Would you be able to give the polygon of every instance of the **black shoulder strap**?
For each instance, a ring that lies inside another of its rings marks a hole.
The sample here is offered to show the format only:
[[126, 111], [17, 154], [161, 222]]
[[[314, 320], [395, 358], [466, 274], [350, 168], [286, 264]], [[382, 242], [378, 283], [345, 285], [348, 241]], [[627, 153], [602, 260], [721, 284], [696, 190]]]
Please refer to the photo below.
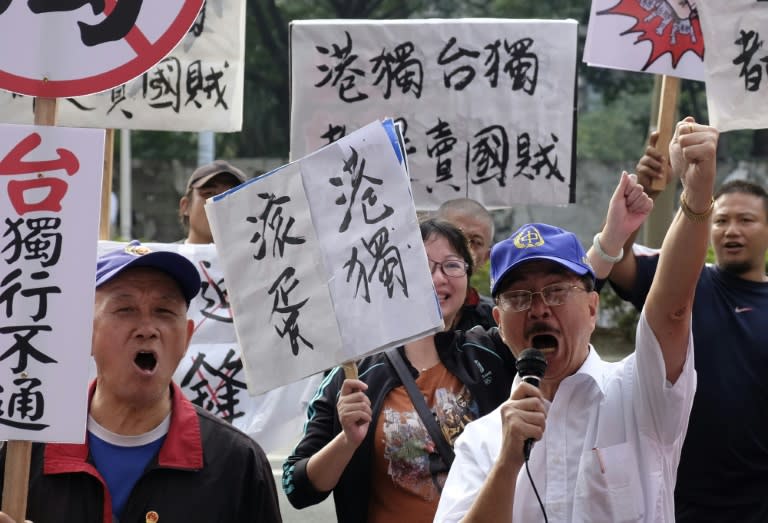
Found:
[[447, 440], [427, 405], [423, 395], [416, 385], [412, 375], [406, 366], [404, 361], [397, 348], [394, 348], [386, 351], [386, 356], [397, 373], [406, 389], [415, 408], [437, 448], [445, 464], [450, 468], [455, 456], [453, 449]]

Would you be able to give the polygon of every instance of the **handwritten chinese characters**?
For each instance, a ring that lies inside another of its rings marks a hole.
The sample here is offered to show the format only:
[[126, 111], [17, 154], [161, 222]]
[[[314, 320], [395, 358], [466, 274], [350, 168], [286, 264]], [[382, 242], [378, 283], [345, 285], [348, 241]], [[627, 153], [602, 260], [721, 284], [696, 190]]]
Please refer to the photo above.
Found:
[[215, 356], [202, 351], [198, 352], [194, 357], [190, 356], [192, 363], [185, 371], [184, 375], [179, 384], [187, 393], [190, 401], [204, 409], [231, 423], [246, 415], [241, 405], [240, 392], [246, 389], [246, 383], [238, 377], [242, 370], [242, 361], [233, 349], [229, 349], [226, 353], [223, 360], [213, 363]]
[[768, 127], [768, 113], [755, 109], [768, 106], [768, 90], [766, 86], [768, 71], [768, 50], [766, 43], [768, 20], [768, 0], [732, 0], [726, 3], [709, 0], [697, 0], [696, 6], [701, 18], [701, 26], [706, 47], [705, 61], [708, 115], [710, 124], [718, 128], [721, 132], [740, 129], [759, 129]]
[[[44, 364], [57, 363], [40, 345], [41, 333], [48, 334], [52, 331], [48, 316], [49, 295], [62, 293], [60, 287], [48, 283], [50, 278], [49, 268], [55, 267], [59, 259], [63, 240], [59, 230], [61, 219], [56, 215], [62, 210], [61, 201], [67, 192], [67, 180], [58, 177], [26, 178], [9, 180], [6, 185], [9, 199], [19, 218], [6, 217], [2, 226], [0, 249], [4, 268], [0, 282], [0, 305], [4, 305], [3, 326], [0, 326], [0, 362], [5, 362], [18, 377], [13, 382], [8, 403], [4, 408], [0, 400], [0, 423], [24, 429], [39, 430], [48, 426], [39, 422], [45, 411], [44, 398], [33, 389], [40, 386], [40, 379], [27, 379], [27, 369], [32, 360]], [[38, 133], [31, 133], [14, 147], [0, 162], [0, 176], [35, 174], [40, 170], [47, 171], [64, 170], [70, 176], [77, 173], [78, 163], [73, 153], [65, 149], [58, 149], [59, 159], [43, 161], [24, 161], [25, 156], [41, 144], [42, 139]], [[47, 189], [47, 195], [38, 202], [30, 203], [26, 195], [37, 189]], [[28, 302], [34, 312], [24, 317], [20, 312], [30, 308], [18, 306], [23, 299]], [[48, 216], [24, 218], [35, 211], [44, 212]], [[0, 393], [6, 392], [0, 384]], [[26, 261], [22, 267], [20, 260]]]
[[402, 151], [395, 149], [396, 134], [391, 121], [375, 122], [344, 137], [336, 143], [251, 181], [206, 203], [206, 211], [225, 276], [249, 391], [257, 394], [416, 337], [421, 337], [442, 327], [409, 187], [409, 180], [402, 164]]
[[732, 63], [739, 67], [739, 77], [744, 79], [744, 86], [745, 90], [754, 92], [760, 89], [764, 71], [768, 76], [768, 52], [764, 52], [758, 55], [758, 51], [763, 50], [764, 40], [761, 39], [759, 33], [753, 30], [749, 30], [739, 29], [740, 36], [734, 43], [739, 48], [739, 54], [733, 59]]
[[466, 196], [480, 201], [490, 208], [505, 207], [518, 203], [561, 204], [575, 200], [573, 177], [574, 119], [577, 30], [575, 21], [491, 20], [297, 21], [291, 27], [292, 104], [291, 155], [301, 156], [344, 137], [375, 119], [388, 116], [400, 124], [416, 208], [433, 209], [447, 199]]
[[[346, 281], [350, 282], [355, 274], [355, 296], [360, 296], [367, 302], [371, 302], [369, 285], [377, 275], [378, 281], [386, 290], [388, 297], [392, 297], [396, 283], [401, 289], [404, 295], [408, 296], [407, 282], [399, 249], [389, 244], [389, 234], [385, 225], [376, 230], [368, 240], [361, 238], [360, 243], [372, 261], [370, 268], [366, 267], [357, 245], [352, 247], [349, 260], [343, 266], [348, 269]], [[378, 224], [392, 215], [394, 211], [393, 207], [384, 203], [377, 206], [379, 198], [376, 193], [376, 187], [382, 185], [383, 179], [365, 175], [366, 159], [361, 157], [356, 149], [350, 145], [350, 155], [343, 161], [342, 175], [330, 177], [329, 182], [333, 187], [344, 188], [346, 178], [349, 177], [351, 189], [348, 197], [343, 192], [335, 201], [336, 205], [345, 207], [343, 218], [338, 229], [339, 234], [348, 231], [353, 214], [353, 207], [360, 210], [354, 214], [360, 216], [366, 225]], [[364, 183], [364, 190], [357, 206], [356, 203], [358, 192]]]
[[[353, 51], [353, 41], [349, 31], [344, 31], [344, 40], [342, 44], [333, 43], [329, 46], [319, 45], [315, 47], [318, 54], [330, 61], [315, 66], [323, 77], [313, 85], [317, 88], [330, 87], [336, 89], [340, 100], [350, 103], [366, 100], [370, 95], [358, 89], [358, 81], [374, 78], [370, 86], [381, 88], [383, 99], [390, 99], [393, 86], [402, 93], [409, 93], [417, 99], [421, 97], [424, 86], [424, 53], [417, 50], [413, 41], [406, 41], [394, 44], [391, 50], [383, 49], [380, 54], [369, 59], [363, 59]], [[498, 39], [481, 46], [465, 47], [458, 44], [455, 35], [451, 37], [433, 61], [443, 69], [443, 87], [461, 92], [475, 79], [477, 68], [481, 68], [490, 88], [498, 88], [500, 73], [507, 81], [511, 90], [533, 95], [538, 81], [539, 60], [534, 48], [534, 39], [526, 37], [513, 41]], [[370, 65], [370, 71], [365, 70], [366, 65]]]
[[[426, 146], [426, 154], [433, 163], [432, 171], [435, 176], [428, 178], [420, 173], [411, 176], [425, 185], [427, 192], [431, 193], [439, 186], [446, 186], [456, 193], [461, 191], [460, 181], [467, 179], [473, 185], [489, 184], [495, 188], [507, 186], [509, 178], [520, 178], [530, 181], [541, 179], [553, 182], [567, 183], [558, 166], [558, 136], [551, 134], [548, 139], [533, 143], [529, 132], [520, 132], [511, 144], [507, 129], [500, 125], [493, 124], [483, 128], [471, 135], [471, 141], [460, 144], [449, 123], [438, 116], [433, 127], [426, 130], [424, 139]], [[331, 143], [342, 136], [343, 126], [337, 126], [337, 134], [322, 135]], [[363, 180], [363, 176], [353, 178], [353, 200], [357, 191], [355, 184]], [[410, 142], [407, 133], [407, 120], [399, 119], [406, 123], [403, 127], [407, 146]], [[348, 211], [342, 224], [342, 228], [347, 227], [350, 216]], [[332, 183], [342, 184], [341, 178], [333, 178]], [[357, 154], [354, 150], [351, 159], [357, 160]], [[415, 146], [410, 152], [416, 152]]]
[[[72, 415], [72, 421], [84, 420], [86, 383], [93, 301], [93, 274], [96, 265], [83, 266], [81, 255], [78, 251], [86, 241], [92, 245], [98, 217], [97, 200], [104, 131], [75, 129], [66, 130], [25, 126], [0, 126], [0, 237], [0, 440], [13, 428], [16, 439], [41, 440], [62, 429], [60, 421]], [[69, 410], [61, 403], [80, 398], [84, 409]], [[72, 428], [61, 440], [82, 439], [82, 428], [80, 424], [77, 436]], [[83, 156], [83, 149], [92, 148], [95, 153]], [[82, 367], [70, 375], [74, 364]], [[92, 198], [83, 204], [78, 198]], [[79, 383], [66, 381], [82, 377]], [[95, 249], [91, 246], [90, 253], [95, 257]], [[73, 329], [81, 331], [71, 336]]]
[[[250, 243], [254, 244], [256, 249], [253, 255], [254, 260], [261, 262], [268, 253], [269, 257], [263, 263], [282, 263], [286, 266], [268, 288], [267, 293], [272, 299], [272, 314], [281, 315], [280, 324], [273, 327], [281, 338], [288, 337], [293, 355], [299, 354], [300, 343], [311, 350], [315, 346], [301, 334], [298, 322], [300, 309], [307, 303], [308, 298], [296, 299], [295, 294], [301, 294], [301, 289], [296, 289], [300, 282], [296, 275], [296, 268], [290, 265], [290, 260], [284, 260], [286, 244], [296, 246], [305, 243], [305, 239], [299, 236], [291, 236], [290, 231], [295, 221], [294, 217], [287, 215], [291, 211], [285, 208], [291, 201], [291, 197], [285, 195], [277, 196], [272, 193], [261, 193], [257, 195], [264, 207], [258, 216], [248, 216], [244, 219], [249, 223], [256, 225], [256, 230], [251, 238]], [[268, 250], [268, 244], [271, 240], [271, 245]]]

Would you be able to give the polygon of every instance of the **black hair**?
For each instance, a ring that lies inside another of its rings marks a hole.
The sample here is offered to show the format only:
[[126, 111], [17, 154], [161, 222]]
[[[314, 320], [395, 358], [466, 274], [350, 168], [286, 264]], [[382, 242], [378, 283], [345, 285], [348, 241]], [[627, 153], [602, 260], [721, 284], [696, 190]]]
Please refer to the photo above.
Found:
[[721, 196], [725, 194], [730, 194], [737, 193], [755, 196], [762, 199], [766, 216], [768, 219], [768, 193], [762, 185], [748, 180], [739, 179], [730, 181], [723, 184], [717, 189], [713, 197], [715, 201]]
[[420, 222], [420, 228], [422, 239], [425, 242], [434, 236], [439, 236], [445, 238], [451, 246], [467, 264], [467, 278], [469, 279], [473, 273], [474, 267], [474, 263], [466, 236], [458, 227], [444, 220], [435, 218], [428, 218]]

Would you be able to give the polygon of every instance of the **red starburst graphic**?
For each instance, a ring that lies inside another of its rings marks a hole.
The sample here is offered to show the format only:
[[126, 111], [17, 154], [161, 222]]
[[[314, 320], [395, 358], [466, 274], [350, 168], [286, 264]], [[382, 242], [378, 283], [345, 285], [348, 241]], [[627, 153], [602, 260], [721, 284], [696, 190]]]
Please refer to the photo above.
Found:
[[618, 4], [608, 9], [598, 12], [598, 15], [622, 15], [631, 17], [635, 19], [635, 24], [629, 29], [623, 32], [621, 36], [632, 33], [640, 33], [636, 40], [635, 45], [641, 42], [650, 42], [652, 47], [648, 59], [642, 69], [644, 71], [666, 53], [670, 53], [673, 67], [676, 67], [683, 55], [687, 52], [692, 52], [702, 59], [704, 55], [704, 44], [699, 19], [696, 10], [692, 9], [689, 18], [681, 19], [674, 11], [666, 0], [620, 0]]

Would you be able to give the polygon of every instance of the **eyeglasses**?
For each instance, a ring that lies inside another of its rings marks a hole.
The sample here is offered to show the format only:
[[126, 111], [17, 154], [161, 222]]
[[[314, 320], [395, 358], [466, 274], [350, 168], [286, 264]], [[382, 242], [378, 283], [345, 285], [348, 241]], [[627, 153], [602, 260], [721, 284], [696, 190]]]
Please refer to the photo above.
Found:
[[573, 290], [578, 290], [586, 292], [585, 288], [568, 283], [555, 283], [542, 288], [540, 291], [534, 292], [527, 290], [514, 290], [501, 293], [496, 299], [496, 303], [502, 311], [508, 311], [521, 312], [529, 309], [532, 304], [533, 296], [537, 294], [541, 295], [543, 302], [548, 306], [558, 306], [563, 305]]
[[456, 278], [461, 277], [467, 274], [468, 264], [461, 260], [453, 259], [449, 259], [442, 262], [437, 262], [428, 258], [431, 274], [434, 274], [437, 268], [439, 267], [444, 275], [448, 277], [452, 277]]

